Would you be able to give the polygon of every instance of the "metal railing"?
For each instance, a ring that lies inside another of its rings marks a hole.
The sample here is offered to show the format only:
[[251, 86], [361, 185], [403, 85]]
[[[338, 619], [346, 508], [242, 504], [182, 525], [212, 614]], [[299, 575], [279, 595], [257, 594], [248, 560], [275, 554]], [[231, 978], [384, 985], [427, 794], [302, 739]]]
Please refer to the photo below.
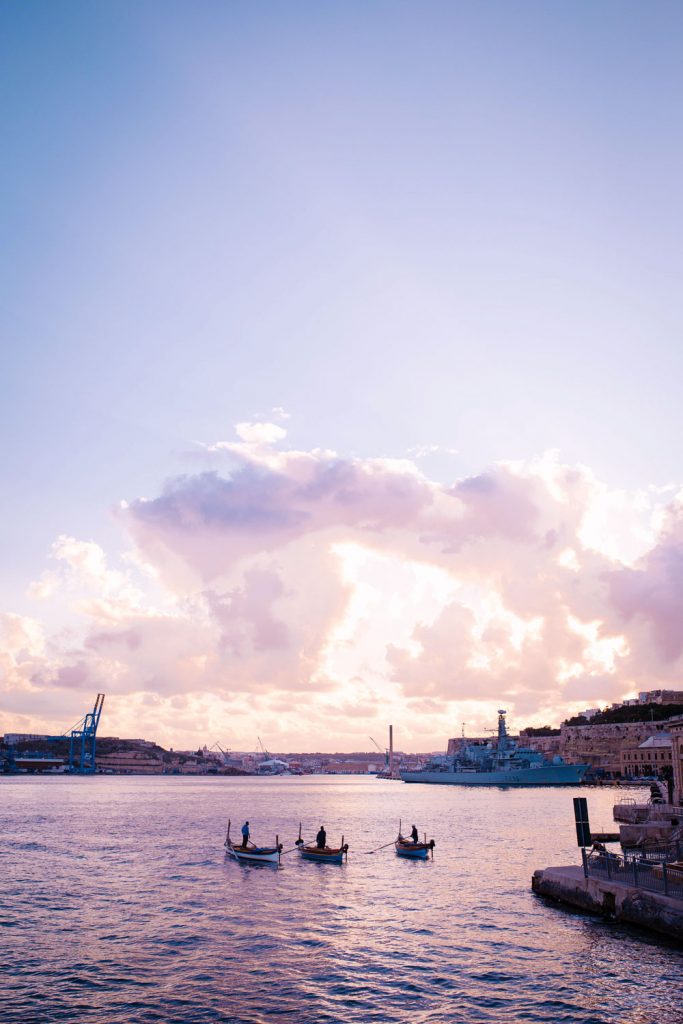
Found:
[[640, 847], [625, 848], [623, 852], [624, 859], [628, 861], [637, 860], [658, 863], [674, 861], [679, 862], [683, 860], [683, 842], [679, 839], [662, 845], [651, 845]]
[[672, 898], [683, 899], [683, 867], [673, 866], [665, 860], [656, 861], [644, 859], [642, 855], [624, 857], [605, 851], [587, 853], [583, 848], [582, 853], [585, 877], [594, 877], [622, 883], [633, 887], [661, 893]]

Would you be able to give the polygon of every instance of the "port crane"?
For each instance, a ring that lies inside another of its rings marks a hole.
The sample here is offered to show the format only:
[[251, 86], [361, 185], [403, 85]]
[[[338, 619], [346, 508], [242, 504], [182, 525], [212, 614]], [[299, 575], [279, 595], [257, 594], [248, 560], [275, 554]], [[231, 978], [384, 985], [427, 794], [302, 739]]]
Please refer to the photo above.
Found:
[[105, 696], [105, 694], [98, 692], [93, 710], [87, 713], [68, 733], [70, 741], [69, 750], [69, 770], [77, 772], [81, 774], [94, 773], [96, 769], [96, 737]]
[[258, 744], [264, 756], [264, 759], [269, 760], [273, 757], [272, 756], [265, 747], [259, 735], [257, 737]]
[[389, 768], [389, 752], [388, 748], [382, 749], [380, 746], [372, 736], [369, 736], [372, 742], [379, 752], [384, 754], [385, 760], [385, 767]]
[[213, 750], [217, 748], [220, 753], [222, 754], [224, 762], [227, 766], [229, 759], [229, 750], [226, 751], [220, 744], [217, 740], [210, 749]]
[[[69, 739], [69, 756], [68, 765], [69, 771], [81, 774], [90, 774], [96, 772], [96, 740], [105, 694], [98, 692], [92, 712], [87, 712], [72, 728], [59, 735], [44, 736], [44, 741], [55, 743], [61, 743]], [[9, 745], [7, 759], [10, 770], [14, 770], [16, 765], [16, 750], [14, 745]]]
[[92, 711], [88, 712], [71, 728], [57, 736], [44, 736], [49, 742], [54, 743], [69, 739], [69, 771], [78, 772], [79, 776], [93, 774], [96, 768], [95, 756], [97, 751], [97, 730], [104, 700], [104, 693], [97, 693]]

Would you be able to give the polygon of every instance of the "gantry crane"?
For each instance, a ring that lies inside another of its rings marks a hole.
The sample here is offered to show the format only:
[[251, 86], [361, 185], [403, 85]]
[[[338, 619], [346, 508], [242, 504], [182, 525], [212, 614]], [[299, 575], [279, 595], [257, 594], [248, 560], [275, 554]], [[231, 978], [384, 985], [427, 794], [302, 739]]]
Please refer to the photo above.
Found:
[[96, 769], [96, 736], [105, 697], [104, 693], [98, 693], [93, 710], [85, 715], [68, 733], [70, 739], [69, 752], [69, 769], [82, 774], [94, 773]]

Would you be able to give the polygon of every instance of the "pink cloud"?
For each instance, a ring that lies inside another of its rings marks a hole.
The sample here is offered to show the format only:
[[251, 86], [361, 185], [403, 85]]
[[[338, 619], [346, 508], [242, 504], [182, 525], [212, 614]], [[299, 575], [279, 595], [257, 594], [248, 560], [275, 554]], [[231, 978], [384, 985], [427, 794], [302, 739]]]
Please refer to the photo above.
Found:
[[250, 647], [258, 651], [283, 651], [291, 645], [291, 637], [287, 625], [277, 618], [273, 610], [273, 604], [285, 596], [285, 588], [278, 574], [272, 571], [254, 568], [245, 573], [243, 587], [233, 589], [220, 595], [213, 591], [207, 591], [206, 598], [212, 614], [221, 627], [222, 633], [221, 642], [237, 654], [245, 655]]
[[681, 626], [683, 618], [683, 516], [677, 508], [680, 518], [669, 524], [666, 532], [652, 550], [633, 568], [620, 568], [606, 574], [612, 606], [626, 626], [647, 625], [650, 653], [666, 667], [678, 661], [683, 653], [683, 630]]
[[371, 534], [416, 524], [423, 509], [431, 504], [432, 488], [420, 476], [375, 463], [340, 459], [323, 452], [316, 457], [283, 458], [279, 469], [243, 459], [229, 477], [211, 471], [170, 481], [161, 496], [153, 500], [130, 502], [123, 515], [138, 545], [153, 562], [165, 570], [167, 557], [180, 562], [208, 583], [230, 570], [239, 559], [261, 552], [273, 551], [299, 537], [332, 528], [348, 528]]
[[507, 471], [500, 469], [464, 479], [458, 483], [449, 491], [464, 505], [465, 513], [461, 522], [462, 536], [500, 536], [513, 541], [527, 543], [538, 540], [537, 532], [540, 513], [534, 499], [534, 489], [530, 484], [529, 480], [515, 477]]
[[[105, 689], [125, 731], [124, 703], [152, 723], [154, 706], [169, 737], [184, 727], [195, 735], [222, 722], [260, 722], [302, 748], [311, 732], [339, 747], [341, 736], [363, 735], [389, 712], [405, 734], [435, 745], [430, 729], [451, 730], [457, 703], [479, 704], [487, 716], [492, 702], [503, 700], [519, 715], [560, 715], [577, 702], [597, 703], [678, 672], [683, 654], [679, 625], [683, 596], [682, 519], [673, 505], [665, 529], [638, 563], [615, 564], [614, 554], [586, 541], [582, 530], [602, 486], [582, 467], [563, 466], [555, 459], [499, 465], [449, 486], [428, 479], [407, 462], [371, 459], [345, 459], [327, 451], [281, 451], [282, 432], [243, 431], [241, 441], [223, 444], [228, 470], [196, 473], [171, 480], [157, 498], [132, 500], [120, 513], [136, 549], [123, 570], [110, 569], [106, 554], [95, 544], [62, 537], [55, 550], [61, 570], [34, 591], [41, 603], [73, 597], [81, 629], [48, 634], [33, 620], [5, 615], [6, 648], [0, 656], [0, 711], [16, 707], [21, 693], [60, 692], [70, 708], [74, 690]], [[344, 546], [382, 554], [382, 559], [357, 559], [353, 576], [345, 575]], [[399, 590], [410, 582], [427, 590], [412, 606]], [[408, 604], [415, 619], [404, 624]], [[390, 564], [414, 568], [391, 572]], [[432, 585], [441, 596], [428, 600]]]

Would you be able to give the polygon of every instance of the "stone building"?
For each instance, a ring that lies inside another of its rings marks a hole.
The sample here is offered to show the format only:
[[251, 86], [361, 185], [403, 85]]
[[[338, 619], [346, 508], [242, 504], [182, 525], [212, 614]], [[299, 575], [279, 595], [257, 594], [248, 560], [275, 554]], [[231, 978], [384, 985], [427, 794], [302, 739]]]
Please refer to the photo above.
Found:
[[121, 774], [162, 774], [164, 770], [164, 763], [162, 759], [144, 751], [132, 749], [97, 755], [97, 768], [98, 772]]
[[683, 804], [683, 717], [673, 719], [669, 719], [667, 725], [669, 731], [672, 739], [672, 757], [674, 788], [673, 797], [674, 803]]
[[683, 691], [673, 690], [658, 689], [656, 690], [639, 692], [638, 697], [638, 703], [643, 704], [655, 703], [656, 704], [683, 704]]
[[381, 766], [374, 762], [348, 761], [329, 762], [324, 769], [327, 774], [343, 774], [356, 775], [373, 774], [378, 772]]
[[572, 726], [562, 724], [561, 729], [559, 754], [568, 762], [588, 764], [592, 768], [618, 777], [622, 771], [622, 749], [634, 749], [650, 737], [667, 730], [668, 722], [636, 722], [631, 723], [591, 724]]
[[663, 769], [671, 769], [672, 763], [672, 735], [668, 732], [661, 732], [650, 737], [640, 744], [635, 746], [628, 742], [624, 743], [621, 752], [621, 773], [623, 777], [649, 776], [667, 774]]

